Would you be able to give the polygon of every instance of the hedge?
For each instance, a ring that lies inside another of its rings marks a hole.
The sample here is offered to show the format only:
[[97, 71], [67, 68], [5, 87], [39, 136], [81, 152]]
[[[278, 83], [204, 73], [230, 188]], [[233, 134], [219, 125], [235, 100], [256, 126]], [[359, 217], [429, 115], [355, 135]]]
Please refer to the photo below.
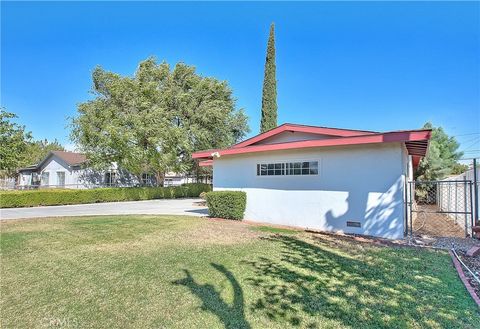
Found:
[[0, 208], [10, 208], [40, 206], [64, 205], [107, 202], [130, 201], [157, 199], [169, 199], [191, 197], [198, 197], [202, 192], [211, 191], [210, 184], [194, 183], [175, 187], [143, 187], [109, 188], [81, 189], [49, 189], [0, 192]]
[[209, 216], [219, 218], [232, 219], [239, 220], [243, 219], [244, 214], [246, 206], [246, 193], [239, 191], [216, 191], [212, 192], [208, 192], [206, 195], [206, 199], [209, 213]]

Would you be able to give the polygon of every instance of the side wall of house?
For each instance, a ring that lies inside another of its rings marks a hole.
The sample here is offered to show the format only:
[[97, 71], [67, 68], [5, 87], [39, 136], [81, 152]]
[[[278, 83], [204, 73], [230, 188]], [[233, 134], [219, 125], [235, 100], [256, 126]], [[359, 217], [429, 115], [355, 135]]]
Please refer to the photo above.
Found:
[[[48, 186], [58, 186], [59, 182], [57, 173], [61, 172], [65, 172], [65, 187], [71, 187], [77, 184], [76, 178], [73, 170], [63, 160], [56, 156], [51, 156], [43, 165], [40, 169], [40, 175], [45, 172], [49, 172], [49, 179]], [[43, 182], [40, 184], [45, 185]]]
[[[242, 190], [247, 192], [247, 204], [245, 219], [259, 222], [295, 226], [317, 230], [363, 234], [396, 239], [404, 237], [404, 187], [407, 170], [408, 157], [401, 142], [379, 145], [342, 147], [288, 151], [269, 152], [216, 158], [213, 166], [214, 190]], [[274, 163], [293, 161], [319, 161], [319, 174], [304, 176], [256, 176], [256, 163]], [[347, 222], [360, 222], [361, 227], [347, 226]]]

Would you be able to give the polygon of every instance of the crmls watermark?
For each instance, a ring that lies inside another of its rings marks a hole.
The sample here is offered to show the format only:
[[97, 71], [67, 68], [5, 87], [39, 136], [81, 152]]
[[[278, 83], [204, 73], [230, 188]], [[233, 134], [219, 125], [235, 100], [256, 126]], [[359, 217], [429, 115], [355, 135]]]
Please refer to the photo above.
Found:
[[80, 327], [78, 322], [77, 319], [73, 318], [63, 317], [55, 317], [51, 316], [53, 317], [44, 317], [41, 321], [41, 327], [44, 328], [78, 328]]

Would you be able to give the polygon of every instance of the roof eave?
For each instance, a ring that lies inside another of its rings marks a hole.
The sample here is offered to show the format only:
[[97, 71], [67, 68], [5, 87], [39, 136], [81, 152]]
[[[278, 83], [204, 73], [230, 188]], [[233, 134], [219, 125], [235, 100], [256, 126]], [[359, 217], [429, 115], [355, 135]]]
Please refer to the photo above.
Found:
[[322, 140], [316, 140], [298, 141], [283, 143], [256, 145], [241, 147], [234, 147], [226, 149], [216, 149], [197, 152], [191, 155], [193, 159], [211, 159], [215, 156], [229, 155], [270, 151], [297, 149], [320, 147], [345, 146], [395, 142], [422, 141], [427, 141], [427, 145], [431, 135], [431, 129], [421, 130], [399, 131], [383, 133], [337, 138]]

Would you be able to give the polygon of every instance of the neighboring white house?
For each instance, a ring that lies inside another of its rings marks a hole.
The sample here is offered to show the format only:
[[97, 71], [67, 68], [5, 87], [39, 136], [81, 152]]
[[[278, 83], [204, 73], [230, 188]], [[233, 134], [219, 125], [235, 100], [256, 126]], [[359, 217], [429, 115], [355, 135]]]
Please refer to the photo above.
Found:
[[412, 178], [413, 168], [425, 154], [431, 134], [431, 130], [417, 130], [380, 133], [376, 132], [285, 124], [228, 148], [196, 152], [192, 157], [203, 161], [199, 164], [213, 166], [213, 190], [241, 190], [247, 193], [245, 219], [254, 221], [328, 231], [362, 234], [395, 239], [403, 238], [406, 226], [405, 191], [406, 180]]
[[[146, 173], [142, 175], [141, 183], [138, 178], [114, 164], [106, 170], [98, 171], [88, 168], [86, 156], [80, 153], [60, 151], [52, 151], [39, 163], [19, 170], [17, 180], [17, 188], [47, 187], [66, 188], [90, 188], [102, 186], [117, 186], [122, 187], [144, 185], [156, 185], [154, 175]], [[168, 173], [165, 177], [164, 186], [177, 186], [195, 181], [195, 179], [187, 176], [174, 173]]]
[[82, 167], [86, 160], [86, 158], [83, 154], [71, 152], [57, 151], [51, 151], [40, 163], [18, 170], [17, 187], [25, 187], [36, 186], [49, 187], [51, 186], [73, 188], [85, 188], [86, 182], [79, 180], [84, 175], [85, 171]]

